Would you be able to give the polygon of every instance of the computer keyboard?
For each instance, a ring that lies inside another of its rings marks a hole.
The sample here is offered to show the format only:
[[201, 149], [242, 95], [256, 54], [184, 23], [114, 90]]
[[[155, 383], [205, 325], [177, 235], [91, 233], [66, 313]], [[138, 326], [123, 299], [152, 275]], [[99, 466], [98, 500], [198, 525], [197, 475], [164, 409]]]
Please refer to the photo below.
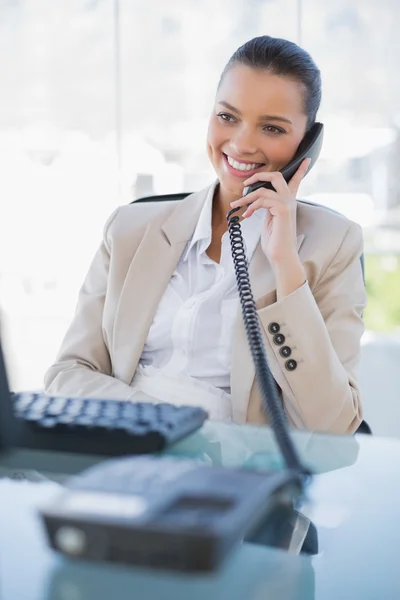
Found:
[[165, 403], [132, 402], [126, 401], [80, 398], [52, 397], [39, 393], [18, 393], [12, 395], [15, 415], [33, 430], [41, 433], [56, 434], [58, 438], [73, 437], [76, 448], [83, 447], [87, 453], [99, 454], [99, 448], [104, 447], [103, 454], [108, 456], [142, 454], [157, 452], [185, 437], [202, 426], [208, 415], [202, 408], [189, 406], [176, 406]]

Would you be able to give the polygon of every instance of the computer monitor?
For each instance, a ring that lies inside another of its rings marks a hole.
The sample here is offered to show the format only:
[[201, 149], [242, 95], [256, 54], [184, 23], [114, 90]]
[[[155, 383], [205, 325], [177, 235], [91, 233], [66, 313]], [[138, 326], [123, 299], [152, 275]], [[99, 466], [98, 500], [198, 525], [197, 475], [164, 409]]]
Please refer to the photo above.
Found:
[[17, 445], [21, 438], [23, 422], [19, 423], [18, 424], [14, 411], [8, 379], [2, 345], [0, 339], [0, 452], [3, 452], [13, 446]]

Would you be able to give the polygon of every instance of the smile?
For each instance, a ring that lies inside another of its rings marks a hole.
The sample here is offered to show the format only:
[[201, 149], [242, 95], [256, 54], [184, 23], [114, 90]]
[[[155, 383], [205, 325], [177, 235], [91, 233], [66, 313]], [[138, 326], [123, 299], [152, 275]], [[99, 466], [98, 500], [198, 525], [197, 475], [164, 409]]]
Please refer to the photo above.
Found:
[[226, 155], [227, 160], [230, 166], [231, 166], [237, 170], [246, 171], [254, 170], [255, 169], [260, 167], [264, 165], [264, 163], [251, 163], [239, 162], [234, 159], [228, 155]]
[[254, 163], [244, 162], [238, 161], [227, 155], [228, 154], [223, 153], [224, 160], [230, 174], [240, 178], [244, 178], [246, 179], [254, 174], [259, 169], [265, 166], [265, 163]]

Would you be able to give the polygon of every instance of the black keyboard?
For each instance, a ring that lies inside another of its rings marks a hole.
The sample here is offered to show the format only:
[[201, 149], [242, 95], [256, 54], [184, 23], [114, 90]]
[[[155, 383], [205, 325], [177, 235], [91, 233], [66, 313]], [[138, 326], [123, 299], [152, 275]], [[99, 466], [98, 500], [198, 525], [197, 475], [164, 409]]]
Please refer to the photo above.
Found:
[[165, 403], [130, 402], [126, 401], [80, 398], [52, 397], [37, 393], [12, 394], [15, 416], [32, 430], [43, 435], [47, 433], [52, 439], [57, 441], [56, 446], [75, 447], [77, 451], [82, 450], [86, 453], [101, 454], [107, 456], [141, 454], [157, 452], [187, 436], [202, 426], [208, 415], [202, 408], [187, 406], [176, 406]]

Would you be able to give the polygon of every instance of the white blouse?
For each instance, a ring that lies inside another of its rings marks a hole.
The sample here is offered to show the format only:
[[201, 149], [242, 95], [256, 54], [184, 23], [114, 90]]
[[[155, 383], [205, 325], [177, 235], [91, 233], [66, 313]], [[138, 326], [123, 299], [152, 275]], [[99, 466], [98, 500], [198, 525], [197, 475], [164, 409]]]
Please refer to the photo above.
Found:
[[[202, 210], [192, 238], [184, 251], [159, 305], [149, 332], [140, 361], [138, 373], [147, 372], [153, 376], [165, 374], [170, 378], [183, 375], [196, 380], [205, 389], [218, 388], [224, 392], [230, 394], [230, 374], [233, 332], [235, 321], [239, 308], [239, 302], [228, 231], [223, 235], [221, 259], [219, 264], [209, 258], [205, 252], [211, 242], [211, 233], [212, 205], [215, 186], [212, 186]], [[255, 212], [250, 218], [243, 221], [242, 230], [248, 261], [250, 260], [260, 239], [262, 228], [265, 221], [265, 210], [261, 209]]]

